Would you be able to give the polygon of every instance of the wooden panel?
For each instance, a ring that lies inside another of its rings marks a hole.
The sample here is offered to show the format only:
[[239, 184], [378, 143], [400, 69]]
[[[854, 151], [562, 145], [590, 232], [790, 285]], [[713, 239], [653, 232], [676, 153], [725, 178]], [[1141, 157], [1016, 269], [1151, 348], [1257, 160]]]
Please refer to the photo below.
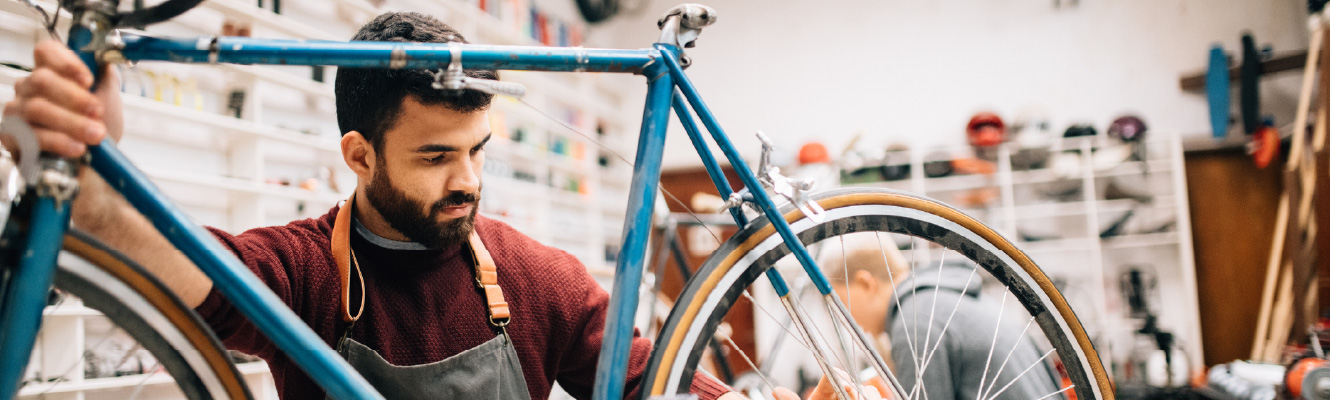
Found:
[[1253, 338], [1279, 198], [1282, 188], [1280, 171], [1283, 165], [1272, 165], [1264, 169], [1256, 168], [1249, 157], [1240, 150], [1189, 153], [1185, 155], [1186, 177], [1192, 222], [1199, 304], [1206, 365], [1213, 365], [1249, 357]]

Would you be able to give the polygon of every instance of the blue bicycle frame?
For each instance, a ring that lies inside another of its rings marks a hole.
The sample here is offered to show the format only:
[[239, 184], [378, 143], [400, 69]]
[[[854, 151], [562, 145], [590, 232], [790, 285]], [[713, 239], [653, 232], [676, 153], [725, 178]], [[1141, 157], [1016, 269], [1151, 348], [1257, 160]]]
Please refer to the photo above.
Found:
[[[595, 399], [622, 399], [635, 310], [661, 167], [662, 152], [671, 109], [676, 112], [721, 195], [728, 198], [733, 192], [688, 110], [690, 105], [751, 194], [752, 200], [770, 220], [823, 295], [831, 293], [830, 285], [720, 126], [681, 67], [679, 47], [658, 43], [652, 49], [624, 50], [543, 47], [275, 40], [221, 37], [193, 38], [160, 38], [124, 34], [122, 55], [130, 61], [302, 65], [330, 65], [342, 67], [439, 69], [448, 66], [454, 49], [460, 49], [463, 67], [508, 70], [616, 72], [645, 75], [649, 84], [632, 181], [622, 251], [617, 263], [596, 379]], [[229, 251], [175, 206], [109, 141], [90, 147], [91, 165], [205, 273], [237, 309], [335, 399], [383, 398], [360, 376], [287, 307]], [[21, 260], [0, 289], [0, 350], [0, 392], [0, 398], [15, 393], [37, 330], [69, 213], [69, 199], [30, 189], [34, 199]], [[90, 31], [78, 25], [71, 31], [70, 48], [81, 49], [92, 40]], [[766, 273], [779, 295], [785, 297], [790, 289], [774, 267]], [[741, 227], [749, 222], [737, 207], [730, 213]], [[93, 55], [85, 51], [81, 54], [89, 65], [94, 67]]]

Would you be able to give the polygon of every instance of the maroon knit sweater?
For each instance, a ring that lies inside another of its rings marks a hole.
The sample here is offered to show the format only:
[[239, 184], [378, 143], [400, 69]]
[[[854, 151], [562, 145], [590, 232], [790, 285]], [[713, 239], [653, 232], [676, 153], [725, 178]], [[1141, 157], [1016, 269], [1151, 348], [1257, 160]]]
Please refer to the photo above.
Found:
[[[500, 284], [513, 316], [507, 328], [516, 349], [532, 399], [547, 399], [555, 381], [576, 398], [590, 399], [609, 297], [571, 254], [540, 244], [499, 221], [478, 217], [476, 228], [498, 267]], [[475, 285], [470, 255], [459, 246], [437, 250], [390, 250], [374, 245], [353, 232], [351, 241], [365, 279], [366, 301], [364, 313], [351, 332], [354, 339], [379, 352], [394, 365], [417, 365], [438, 361], [484, 343], [497, 335], [488, 323], [484, 299]], [[215, 229], [211, 231], [330, 345], [346, 327], [340, 320], [340, 282], [330, 248], [332, 224], [337, 211], [337, 206], [320, 218], [295, 221], [284, 226], [256, 228], [234, 236]], [[197, 309], [228, 347], [268, 360], [279, 392], [284, 399], [322, 399], [322, 391], [214, 289]], [[649, 339], [634, 337], [628, 369], [628, 398], [636, 398], [651, 346]], [[702, 399], [714, 399], [728, 390], [724, 385], [699, 374], [692, 388]]]

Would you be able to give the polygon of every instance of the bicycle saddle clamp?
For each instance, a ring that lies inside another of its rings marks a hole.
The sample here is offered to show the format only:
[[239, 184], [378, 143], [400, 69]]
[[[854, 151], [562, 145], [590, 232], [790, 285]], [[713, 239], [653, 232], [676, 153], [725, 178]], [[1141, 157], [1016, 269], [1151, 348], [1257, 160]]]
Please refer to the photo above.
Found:
[[[682, 48], [694, 48], [697, 37], [701, 34], [702, 29], [715, 23], [718, 17], [717, 12], [712, 8], [704, 5], [692, 3], [684, 3], [676, 6], [668, 10], [664, 16], [658, 21], [658, 27], [662, 30], [658, 43], [670, 44]], [[680, 57], [681, 67], [687, 68], [691, 63], [691, 59], [681, 52]]]

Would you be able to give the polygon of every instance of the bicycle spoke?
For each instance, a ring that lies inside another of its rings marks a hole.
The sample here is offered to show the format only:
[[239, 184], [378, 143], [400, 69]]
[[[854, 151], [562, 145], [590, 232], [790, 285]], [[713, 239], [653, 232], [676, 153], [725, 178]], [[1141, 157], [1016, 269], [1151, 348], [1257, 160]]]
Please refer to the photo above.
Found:
[[846, 370], [850, 375], [856, 387], [864, 387], [858, 373], [859, 365], [855, 356], [856, 352], [852, 352], [850, 347], [846, 342], [846, 332], [841, 332], [844, 328], [836, 319], [837, 312], [834, 308], [830, 296], [823, 296], [826, 300], [826, 311], [835, 330], [835, 334], [840, 342], [844, 357], [843, 362]]
[[[910, 327], [904, 328], [904, 335], [911, 354], [911, 359], [917, 359], [915, 347], [915, 341], [910, 334]], [[883, 258], [884, 263], [888, 262], [886, 251], [881, 238], [881, 232], [874, 232], [876, 241]], [[895, 303], [897, 308], [901, 308], [901, 298], [895, 287], [891, 288]], [[892, 271], [890, 264], [886, 264], [888, 275], [892, 285], [895, 285], [896, 280]], [[911, 266], [913, 266], [914, 258], [915, 254], [914, 249], [915, 238], [911, 237]], [[917, 315], [915, 318], [915, 336], [917, 336]], [[915, 361], [915, 370], [919, 371], [920, 364]], [[913, 294], [914, 286], [912, 284], [911, 288]], [[897, 312], [903, 313], [904, 309]], [[915, 309], [917, 314], [917, 302]]]
[[[860, 365], [858, 362], [857, 352], [852, 352], [850, 348], [845, 341], [845, 333], [841, 332], [842, 326], [838, 323], [836, 316], [838, 311], [834, 309], [833, 299], [829, 296], [824, 296], [826, 301], [827, 311], [833, 326], [836, 327], [836, 335], [840, 341], [847, 363], [851, 364], [847, 370], [850, 374], [852, 379], [857, 387], [861, 388], [863, 385], [857, 372]], [[849, 271], [844, 236], [838, 236], [841, 246], [842, 271], [844, 278], [844, 285], [847, 289], [846, 306], [852, 315], [853, 296], [849, 295], [848, 290], [850, 286], [848, 271]], [[848, 335], [855, 335], [852, 331]]]
[[[1002, 297], [1002, 305], [999, 310], [999, 316], [997, 319], [998, 322], [995, 327], [992, 343], [990, 346], [990, 350], [987, 358], [979, 387], [979, 391], [976, 394], [976, 400], [981, 399], [984, 395], [985, 390], [984, 385], [986, 382], [989, 369], [991, 365], [992, 355], [995, 349], [999, 331], [1002, 314], [1005, 310], [1005, 304], [1008, 297], [1005, 291]], [[996, 375], [993, 381], [997, 380]]]
[[1076, 386], [1074, 385], [1070, 385], [1057, 391], [1044, 396], [1035, 400], [1042, 400], [1046, 399], [1068, 391], [1074, 388]]
[[[764, 307], [753, 297], [746, 290], [741, 294], [751, 302], [751, 303], [765, 314], [773, 321], [777, 321], [774, 315]], [[811, 347], [801, 339], [799, 335], [793, 331], [792, 332], [787, 324], [779, 324], [786, 332], [789, 335], [795, 339], [796, 343], [798, 343], [806, 349], [812, 351]], [[791, 314], [791, 318], [789, 322], [795, 322], [796, 319]]]
[[1013, 345], [1004, 359], [1000, 367], [994, 376], [994, 380], [990, 386], [989, 391], [993, 390], [991, 386], [995, 385], [998, 377], [1000, 377], [1005, 367], [1016, 350], [1023, 341], [1025, 334], [1034, 321], [1033, 315], [1027, 322], [1027, 323], [1021, 334], [1018, 336], [1017, 340]]
[[757, 366], [750, 358], [732, 339], [728, 334], [725, 334], [718, 331], [718, 335], [737, 352], [768, 387], [769, 389], [774, 391], [776, 387], [770, 380]]
[[825, 341], [819, 342], [810, 329], [809, 324], [806, 323], [807, 319], [806, 311], [800, 306], [796, 306], [800, 303], [797, 297], [788, 295], [781, 298], [782, 305], [786, 308], [788, 313], [794, 317], [795, 324], [805, 336], [809, 344], [817, 348], [817, 350], [810, 350], [811, 354], [818, 362], [824, 374], [832, 385], [833, 390], [841, 400], [850, 398], [845, 392], [839, 377], [835, 375], [831, 367], [831, 363], [826, 360], [825, 355], [830, 351], [823, 351]]
[[937, 343], [935, 343], [933, 348], [926, 356], [923, 363], [923, 368], [926, 370], [933, 357], [941, 346], [942, 340], [949, 328], [960, 305], [968, 291], [970, 283], [977, 272], [978, 266], [971, 271], [962, 291], [955, 304], [939, 335]]
[[151, 373], [145, 374], [145, 377], [137, 384], [133, 393], [129, 398], [129, 400], [137, 399], [144, 389], [147, 382], [160, 371], [163, 369], [161, 368], [155, 368]]
[[1055, 352], [1056, 349], [1051, 349], [1042, 356], [1019, 374], [997, 392], [991, 396], [986, 398], [990, 400], [994, 399], [1010, 387], [1018, 380], [1026, 374], [1036, 366], [1040, 365], [1040, 363], [1050, 355]]
[[[923, 347], [918, 351], [926, 351], [931, 343], [932, 338], [931, 335], [934, 318], [936, 315], [937, 301], [940, 291], [935, 289], [932, 304], [930, 308], [930, 315], [927, 320], [928, 327], [924, 338]], [[922, 385], [922, 378], [924, 371], [924, 360], [916, 354], [916, 376], [915, 389], [919, 389]], [[942, 272], [942, 267], [945, 262], [947, 252], [944, 251], [939, 258], [937, 282], [941, 282]], [[918, 286], [917, 284], [912, 284], [912, 290]], [[917, 330], [917, 312], [915, 318]], [[924, 393], [925, 400], [927, 398], [926, 393]], [[917, 299], [915, 302], [917, 308]]]

